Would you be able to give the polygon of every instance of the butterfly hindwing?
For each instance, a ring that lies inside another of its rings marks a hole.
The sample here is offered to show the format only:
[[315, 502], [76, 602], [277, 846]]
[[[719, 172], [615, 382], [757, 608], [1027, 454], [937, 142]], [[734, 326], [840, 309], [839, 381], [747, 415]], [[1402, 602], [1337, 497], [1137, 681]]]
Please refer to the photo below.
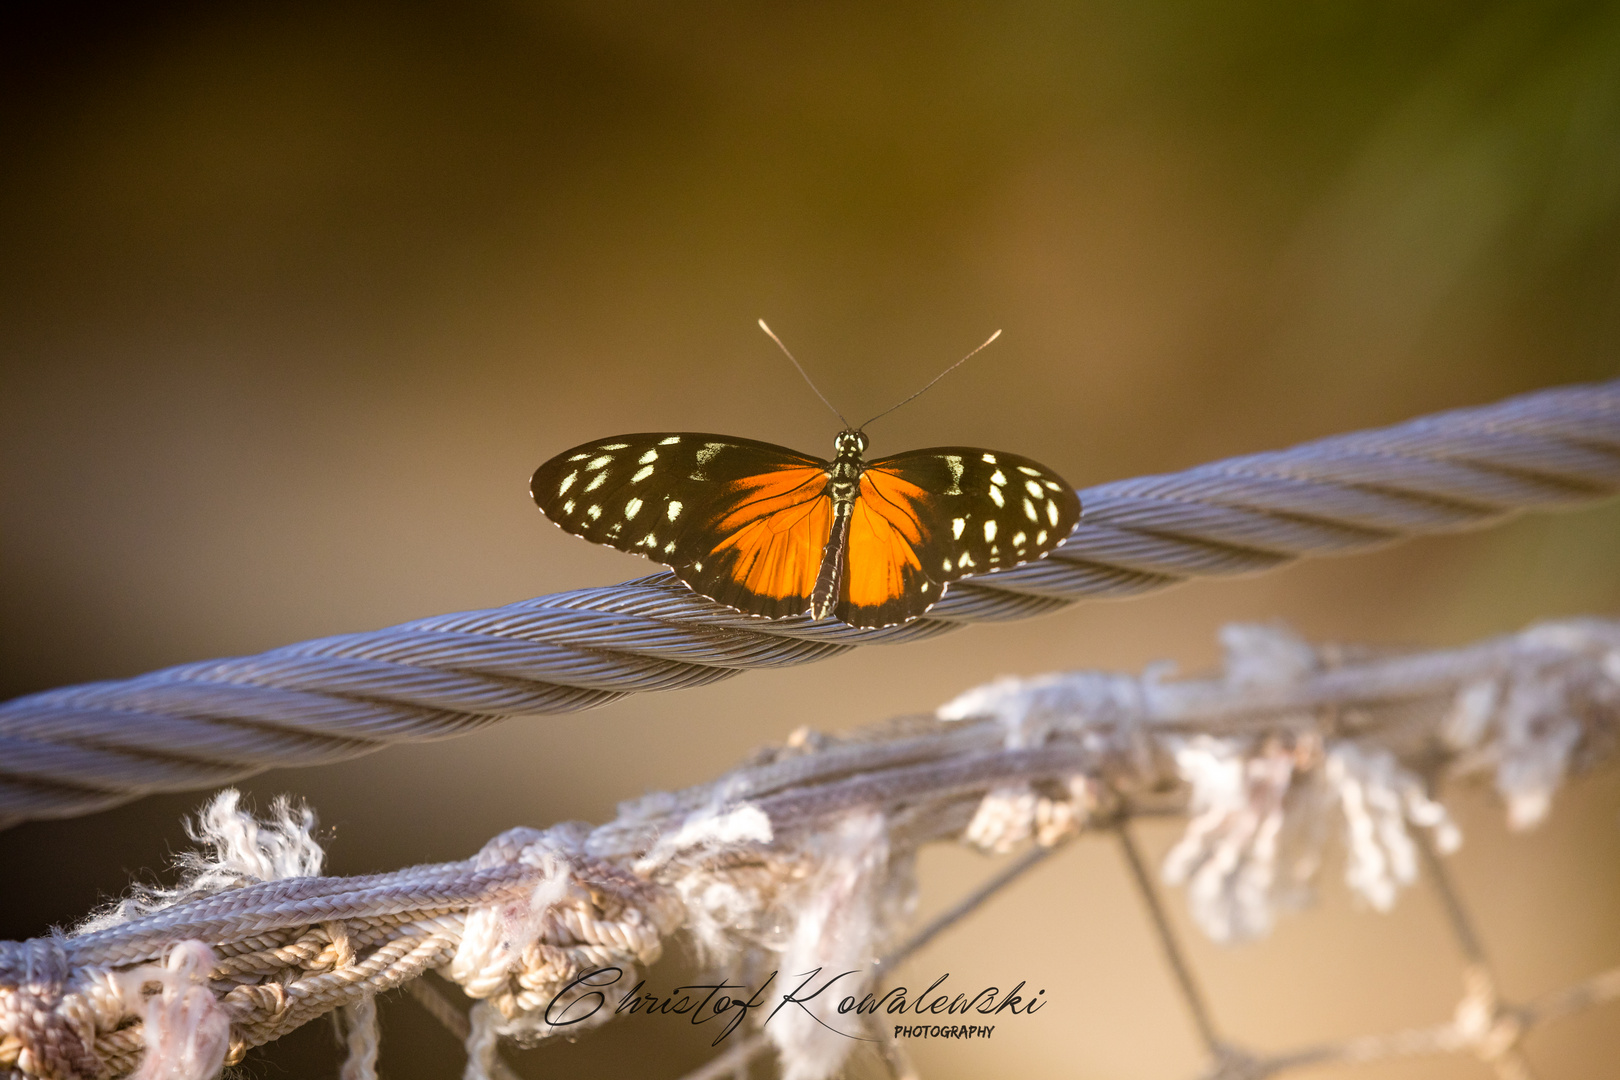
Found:
[[826, 496], [827, 463], [773, 444], [711, 434], [666, 432], [625, 435], [580, 445], [546, 462], [535, 472], [530, 490], [538, 505], [560, 527], [590, 540], [669, 564], [681, 580], [703, 595], [750, 613], [775, 618], [805, 611], [832, 520], [830, 497]]
[[938, 447], [910, 452], [870, 462], [864, 474], [850, 537], [850, 572], [838, 617], [854, 626], [883, 626], [916, 618], [941, 597], [944, 583], [1038, 559], [1060, 544], [1080, 518], [1080, 501], [1071, 487], [1048, 468], [1018, 455], [966, 447]]
[[906, 622], [924, 613], [943, 594], [943, 578], [925, 570], [919, 552], [927, 546], [927, 530], [922, 522], [930, 492], [904, 478], [868, 469], [863, 473], [850, 524], [845, 571], [840, 601], [833, 612], [843, 622], [858, 627], [879, 627]]

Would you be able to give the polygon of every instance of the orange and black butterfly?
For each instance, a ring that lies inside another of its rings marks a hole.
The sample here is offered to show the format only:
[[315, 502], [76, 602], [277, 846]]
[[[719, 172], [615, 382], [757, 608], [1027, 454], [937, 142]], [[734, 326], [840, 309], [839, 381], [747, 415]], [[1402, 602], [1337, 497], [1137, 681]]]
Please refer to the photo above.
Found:
[[1042, 558], [1067, 536], [1080, 517], [1080, 501], [1070, 485], [1041, 464], [1017, 455], [968, 447], [935, 447], [864, 462], [867, 435], [845, 422], [830, 462], [765, 442], [704, 433], [666, 432], [623, 435], [582, 444], [547, 461], [534, 474], [530, 490], [539, 507], [560, 527], [587, 539], [667, 564], [693, 591], [743, 612], [768, 618], [833, 615], [852, 627], [879, 627], [907, 622], [927, 612], [952, 581]]

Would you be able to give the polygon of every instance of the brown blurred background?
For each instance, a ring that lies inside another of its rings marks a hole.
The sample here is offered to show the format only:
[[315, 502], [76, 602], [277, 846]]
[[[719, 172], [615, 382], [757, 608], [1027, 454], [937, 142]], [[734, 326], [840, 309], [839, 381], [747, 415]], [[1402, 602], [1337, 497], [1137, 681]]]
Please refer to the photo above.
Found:
[[[1000, 326], [1002, 342], [875, 430], [875, 454], [949, 441], [1033, 455], [1083, 486], [1620, 372], [1620, 8], [1578, 3], [1011, 3], [996, 5], [514, 3], [7, 5], [0, 19], [0, 322], [4, 696], [637, 576], [648, 564], [568, 537], [543, 521], [524, 491], [539, 461], [583, 439], [643, 429], [717, 430], [826, 452], [836, 425], [752, 323], [765, 315], [845, 412], [868, 416], [903, 396]], [[467, 856], [507, 826], [610, 818], [619, 799], [705, 780], [801, 724], [834, 731], [925, 708], [995, 675], [1081, 667], [1133, 670], [1161, 657], [1207, 668], [1223, 621], [1283, 618], [1314, 637], [1430, 647], [1516, 629], [1539, 617], [1620, 610], [1620, 505], [1111, 603], [559, 717], [516, 720], [467, 738], [248, 781], [256, 799], [294, 792], [322, 815], [334, 873]], [[1088, 840], [911, 962], [902, 979], [1044, 986], [1049, 1006], [985, 1044], [911, 1043], [926, 1076], [1180, 1077], [1199, 1066], [1197, 1044], [1112, 847]], [[1387, 917], [1356, 909], [1333, 868], [1319, 906], [1249, 948], [1190, 945], [1220, 1022], [1233, 1037], [1266, 1048], [1443, 1020], [1458, 996], [1458, 961], [1431, 893], [1419, 886]], [[1620, 779], [1609, 773], [1568, 788], [1542, 831], [1510, 836], [1489, 792], [1456, 793], [1468, 843], [1453, 861], [1511, 996], [1529, 996], [1620, 962]], [[200, 792], [0, 834], [0, 939], [34, 935], [163, 870]], [[642, 1023], [517, 1057], [526, 1075], [677, 1077], [708, 1053], [696, 1032]], [[1613, 1076], [1620, 1016], [1613, 1007], [1538, 1032], [1529, 1050], [1546, 1077]], [[401, 999], [385, 1004], [382, 1072], [395, 1080], [459, 1075], [460, 1047]], [[335, 1075], [337, 1051], [320, 1023], [248, 1059], [254, 1077]], [[936, 910], [993, 869], [989, 859], [941, 850], [924, 858], [924, 910]], [[1469, 1061], [1432, 1060], [1317, 1075], [1484, 1077]], [[1156, 854], [1174, 838], [1167, 827], [1144, 832]]]

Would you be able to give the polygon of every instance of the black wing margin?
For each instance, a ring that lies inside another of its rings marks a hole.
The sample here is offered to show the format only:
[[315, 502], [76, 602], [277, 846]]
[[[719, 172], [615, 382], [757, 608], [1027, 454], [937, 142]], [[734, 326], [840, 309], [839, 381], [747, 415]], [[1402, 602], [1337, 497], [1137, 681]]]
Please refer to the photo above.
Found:
[[530, 493], [541, 510], [558, 526], [585, 539], [678, 567], [703, 559], [721, 539], [713, 530], [718, 521], [737, 512], [750, 498], [749, 478], [786, 469], [824, 469], [827, 463], [776, 444], [714, 434], [687, 432], [659, 432], [622, 435], [581, 444], [546, 461], [533, 474]]
[[968, 447], [934, 447], [874, 460], [867, 470], [892, 475], [926, 493], [913, 499], [912, 511], [922, 530], [921, 542], [912, 545], [925, 573], [936, 581], [947, 582], [1040, 559], [1064, 540], [1082, 516], [1080, 501], [1072, 486], [1047, 467], [1020, 455]]

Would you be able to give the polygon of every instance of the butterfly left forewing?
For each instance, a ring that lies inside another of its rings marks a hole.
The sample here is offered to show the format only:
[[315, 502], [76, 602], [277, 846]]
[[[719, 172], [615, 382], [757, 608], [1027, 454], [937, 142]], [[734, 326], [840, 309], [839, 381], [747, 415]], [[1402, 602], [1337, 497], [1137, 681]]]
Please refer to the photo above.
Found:
[[826, 463], [774, 444], [704, 433], [662, 432], [625, 435], [583, 444], [546, 461], [534, 474], [530, 490], [539, 507], [559, 526], [586, 539], [666, 563], [696, 592], [752, 614], [779, 617], [805, 611], [816, 570], [801, 553], [813, 548], [817, 559], [830, 527], [830, 501], [825, 498]]
[[823, 552], [832, 526], [832, 499], [826, 494], [827, 474], [824, 465], [788, 466], [729, 482], [724, 497], [707, 516], [694, 519], [676, 551], [675, 573], [698, 593], [748, 613], [775, 619], [804, 613], [808, 607]]
[[922, 538], [911, 547], [923, 572], [936, 581], [948, 582], [1042, 558], [1066, 538], [1081, 516], [1080, 500], [1070, 485], [1044, 465], [1016, 454], [965, 447], [939, 447], [910, 452], [870, 462], [866, 476], [872, 479], [874, 492], [910, 506]]

